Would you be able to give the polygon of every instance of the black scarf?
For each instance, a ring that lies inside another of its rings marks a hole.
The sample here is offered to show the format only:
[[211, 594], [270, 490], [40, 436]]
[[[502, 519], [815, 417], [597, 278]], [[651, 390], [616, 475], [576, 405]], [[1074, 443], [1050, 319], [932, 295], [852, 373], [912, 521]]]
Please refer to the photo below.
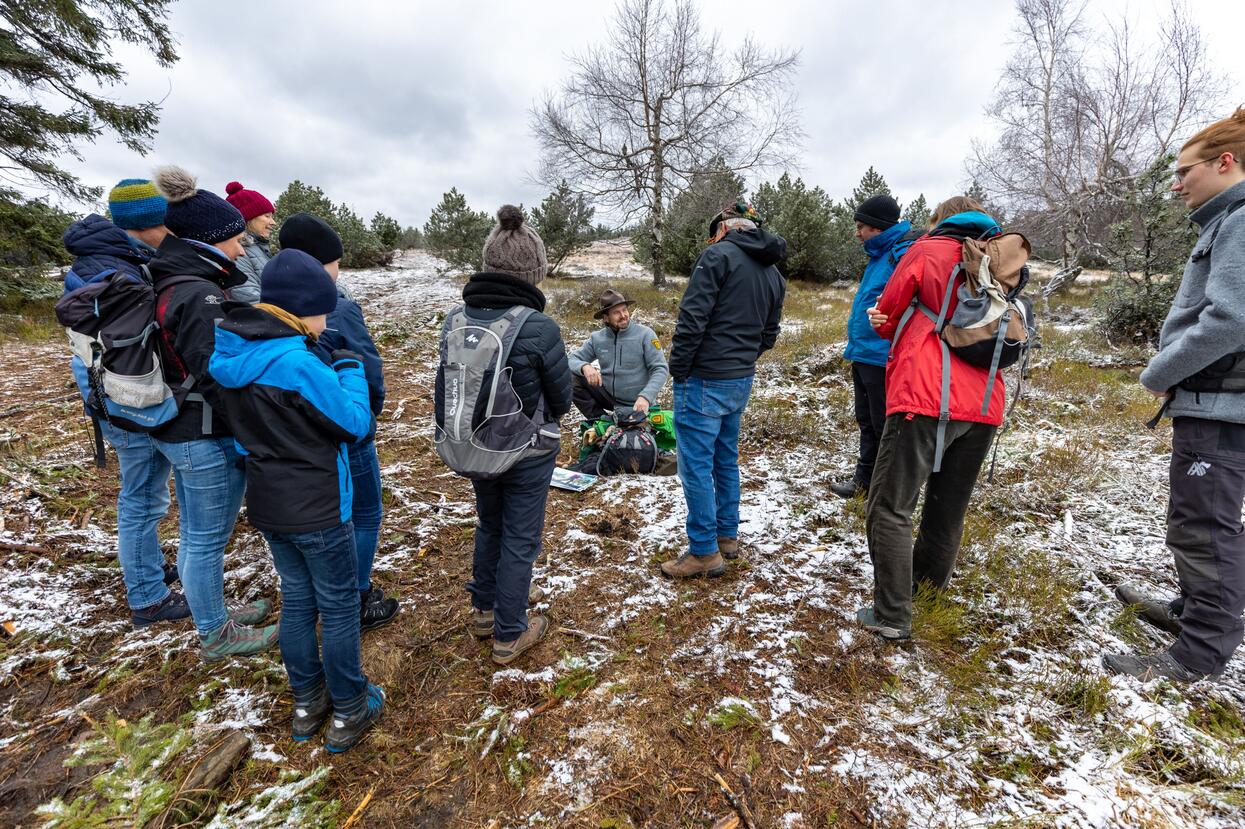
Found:
[[497, 273], [478, 273], [473, 275], [463, 289], [462, 296], [466, 305], [470, 307], [490, 309], [507, 308], [518, 305], [532, 308], [539, 312], [543, 312], [546, 306], [546, 298], [539, 288], [515, 277]]

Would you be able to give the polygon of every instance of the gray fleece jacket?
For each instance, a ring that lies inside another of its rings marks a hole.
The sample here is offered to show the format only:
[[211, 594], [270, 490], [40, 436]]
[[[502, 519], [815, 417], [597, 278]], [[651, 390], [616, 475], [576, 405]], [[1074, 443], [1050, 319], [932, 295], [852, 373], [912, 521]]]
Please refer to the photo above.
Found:
[[238, 268], [248, 279], [244, 284], [231, 289], [229, 295], [231, 299], [254, 304], [260, 302], [261, 278], [262, 270], [271, 257], [268, 251], [269, 240], [260, 238], [248, 231], [243, 239], [244, 255], [236, 261]]
[[[1245, 204], [1228, 215], [1229, 206], [1245, 200], [1245, 181], [1222, 192], [1191, 213], [1190, 220], [1200, 227], [1200, 233], [1184, 272], [1181, 284], [1162, 328], [1158, 352], [1141, 375], [1141, 381], [1147, 388], [1155, 390], [1173, 389], [1177, 384], [1228, 354], [1245, 351]], [[1166, 416], [1174, 417], [1186, 416], [1245, 424], [1245, 393], [1195, 393], [1176, 388]]]
[[583, 367], [595, 360], [599, 363], [604, 389], [610, 392], [616, 403], [625, 408], [630, 408], [638, 396], [644, 396], [652, 405], [669, 377], [668, 363], [657, 336], [649, 327], [633, 321], [621, 332], [616, 332], [607, 326], [595, 331], [583, 345], [568, 356], [569, 367], [573, 374], [582, 376]]

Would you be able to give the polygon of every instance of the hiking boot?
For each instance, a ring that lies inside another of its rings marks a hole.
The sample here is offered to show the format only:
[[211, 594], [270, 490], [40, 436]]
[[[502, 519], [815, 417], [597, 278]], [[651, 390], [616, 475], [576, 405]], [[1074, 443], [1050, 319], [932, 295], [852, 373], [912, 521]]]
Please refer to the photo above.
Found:
[[269, 617], [273, 611], [273, 602], [269, 599], [259, 599], [244, 605], [227, 609], [229, 618], [238, 625], [249, 626], [257, 625]]
[[724, 559], [731, 560], [737, 559], [739, 554], [739, 543], [737, 538], [717, 537], [718, 551]]
[[862, 497], [868, 495], [868, 488], [861, 486], [855, 479], [833, 482], [829, 488], [832, 494], [844, 499], [850, 499], [858, 496]]
[[391, 597], [387, 598], [379, 588], [373, 588], [366, 593], [360, 592], [361, 603], [360, 608], [360, 631], [365, 632], [378, 628], [392, 621], [399, 613], [399, 603], [397, 599]]
[[176, 564], [165, 561], [162, 566], [163, 568], [163, 580], [166, 585], [171, 585], [180, 581], [180, 575]]
[[201, 636], [201, 653], [203, 661], [211, 663], [233, 656], [243, 656], [256, 654], [275, 646], [278, 641], [278, 625], [273, 625], [261, 628], [239, 625], [231, 619], [220, 628], [206, 636]]
[[176, 591], [170, 591], [164, 599], [157, 603], [141, 609], [131, 609], [131, 621], [134, 629], [140, 629], [159, 622], [180, 620], [190, 617], [191, 613], [189, 606], [183, 594]]
[[717, 553], [705, 556], [697, 556], [690, 553], [684, 553], [677, 558], [662, 563], [660, 569], [663, 575], [672, 578], [694, 578], [707, 577], [714, 578], [722, 576], [725, 572], [726, 566], [721, 554]]
[[326, 689], [323, 684], [316, 695], [305, 701], [300, 701], [296, 696], [294, 706], [294, 713], [292, 727], [292, 737], [295, 741], [302, 742], [308, 741], [318, 733], [331, 714], [331, 701]]
[[871, 606], [858, 609], [856, 616], [857, 621], [869, 631], [874, 633], [883, 639], [891, 641], [900, 641], [910, 639], [911, 634], [910, 630], [883, 621], [877, 618], [875, 609]]
[[1115, 588], [1115, 595], [1124, 604], [1136, 608], [1137, 617], [1156, 627], [1176, 635], [1182, 632], [1182, 624], [1179, 618], [1172, 610], [1170, 604], [1154, 598], [1144, 593], [1135, 585], [1121, 584]]
[[[468, 626], [469, 632], [478, 639], [485, 639], [493, 636], [494, 626], [494, 610], [483, 611], [473, 606], [471, 619]], [[533, 583], [529, 589], [529, 605], [534, 604], [545, 598], [547, 592]]]
[[494, 663], [501, 665], [508, 665], [542, 640], [548, 631], [549, 623], [547, 618], [542, 616], [534, 616], [529, 618], [528, 628], [516, 639], [510, 642], [494, 641], [492, 649], [492, 659]]
[[343, 717], [334, 712], [326, 736], [326, 745], [330, 753], [339, 753], [344, 752], [355, 746], [379, 719], [383, 711], [385, 695], [382, 689], [374, 684], [367, 683], [366, 704], [361, 711], [350, 717]]
[[1105, 654], [1102, 661], [1105, 668], [1112, 673], [1131, 676], [1144, 682], [1159, 678], [1163, 678], [1182, 683], [1190, 683], [1206, 679], [1206, 675], [1190, 670], [1178, 662], [1168, 651], [1147, 656], [1139, 656], [1128, 654]]

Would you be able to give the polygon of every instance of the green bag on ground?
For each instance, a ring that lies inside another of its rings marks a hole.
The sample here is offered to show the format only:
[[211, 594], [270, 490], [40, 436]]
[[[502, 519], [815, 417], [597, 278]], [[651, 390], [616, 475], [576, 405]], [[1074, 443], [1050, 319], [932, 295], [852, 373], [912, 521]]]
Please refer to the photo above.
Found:
[[[649, 409], [648, 420], [653, 432], [658, 449], [665, 452], [674, 452], [677, 445], [672, 410]], [[580, 461], [592, 453], [609, 428], [614, 425], [613, 419], [607, 416], [594, 421], [581, 421], [579, 434], [581, 447], [579, 457]], [[595, 433], [590, 440], [585, 440], [583, 436], [590, 431]]]

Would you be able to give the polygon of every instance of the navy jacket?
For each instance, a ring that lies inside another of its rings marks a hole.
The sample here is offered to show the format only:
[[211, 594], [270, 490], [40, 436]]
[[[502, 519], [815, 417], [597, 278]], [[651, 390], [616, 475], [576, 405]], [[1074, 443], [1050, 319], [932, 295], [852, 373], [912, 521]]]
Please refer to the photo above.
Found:
[[221, 389], [228, 420], [234, 424], [235, 439], [246, 456], [246, 499], [249, 521], [267, 532], [300, 533], [333, 528], [351, 519], [353, 494], [347, 446], [369, 434], [374, 426], [362, 366], [355, 360], [342, 360], [329, 368], [311, 351], [309, 339], [268, 311], [231, 301], [217, 331], [215, 348], [208, 367]]
[[157, 320], [161, 322], [161, 360], [166, 382], [174, 388], [190, 374], [197, 380], [192, 391], [201, 394], [212, 408], [211, 429], [205, 434], [203, 428], [204, 416], [202, 404], [188, 401], [181, 406], [177, 417], [152, 435], [159, 440], [177, 443], [212, 437], [228, 437], [231, 433], [225, 416], [219, 388], [207, 370], [215, 345], [216, 326], [224, 316], [225, 291], [245, 280], [233, 263], [219, 250], [209, 245], [168, 236], [149, 265], [157, 298]]
[[706, 248], [698, 259], [681, 302], [669, 359], [670, 372], [675, 381], [682, 381], [691, 376], [703, 379], [729, 380], [751, 376], [760, 355], [774, 346], [779, 334], [786, 282], [776, 266], [786, 253], [786, 240], [759, 229], [731, 230], [721, 241]]
[[899, 260], [913, 242], [910, 222], [902, 221], [865, 242], [863, 246], [869, 260], [854, 298], [848, 322], [848, 341], [844, 356], [846, 360], [882, 367], [886, 366], [890, 343], [878, 335], [868, 320], [867, 309], [874, 305], [884, 289]]
[[[552, 420], [557, 420], [571, 410], [571, 379], [565, 346], [559, 327], [553, 319], [544, 314], [545, 298], [539, 288], [507, 275], [479, 272], [471, 278], [462, 291], [468, 317], [489, 323], [501, 316], [512, 306], [527, 306], [535, 310], [522, 327], [513, 345], [507, 365], [512, 369], [511, 382], [522, 403], [524, 413], [531, 418], [543, 396], [546, 415]], [[437, 411], [441, 410], [443, 390], [437, 383], [434, 396]]]
[[336, 309], [328, 315], [325, 331], [318, 338], [314, 351], [327, 364], [331, 364], [331, 355], [335, 350], [346, 349], [359, 354], [363, 359], [363, 366], [368, 385], [371, 412], [378, 417], [382, 410], [386, 394], [383, 372], [383, 362], [369, 331], [359, 305], [339, 288]]
[[150, 258], [143, 245], [102, 216], [92, 214], [70, 225], [63, 235], [63, 243], [67, 251], [76, 258], [70, 270], [65, 274], [65, 288], [67, 292], [81, 287], [105, 272], [120, 271], [139, 278], [143, 278], [142, 267]]

